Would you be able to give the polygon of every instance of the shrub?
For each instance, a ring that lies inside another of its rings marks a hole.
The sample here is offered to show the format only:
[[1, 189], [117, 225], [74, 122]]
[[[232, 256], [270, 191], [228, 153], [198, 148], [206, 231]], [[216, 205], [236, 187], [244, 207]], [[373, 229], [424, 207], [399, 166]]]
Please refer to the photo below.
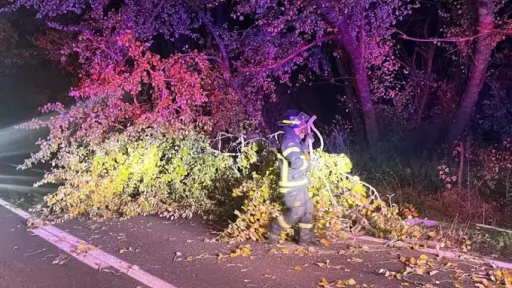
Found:
[[443, 189], [438, 198], [443, 210], [453, 212], [447, 216], [455, 217], [454, 212], [460, 220], [492, 224], [505, 224], [509, 221], [506, 215], [506, 209], [512, 202], [512, 198], [509, 187], [512, 183], [510, 175], [512, 168], [512, 143], [509, 139], [499, 145], [483, 148], [479, 145], [470, 141], [458, 142], [454, 143], [452, 154], [444, 159], [438, 169], [438, 176], [443, 185]]
[[101, 144], [84, 147], [73, 144], [65, 150], [61, 150], [58, 155], [60, 165], [47, 174], [39, 184], [48, 183], [63, 184], [56, 192], [47, 196], [45, 211], [47, 215], [57, 216], [62, 219], [72, 218], [82, 214], [95, 218], [152, 214], [160, 212], [169, 217], [189, 217], [195, 214], [208, 215], [208, 211], [214, 208], [214, 200], [208, 195], [221, 183], [218, 179], [230, 179], [233, 174], [231, 167], [232, 159], [211, 149], [207, 138], [194, 133], [182, 132], [170, 133], [164, 129], [150, 128], [151, 129], [130, 130], [114, 135]]

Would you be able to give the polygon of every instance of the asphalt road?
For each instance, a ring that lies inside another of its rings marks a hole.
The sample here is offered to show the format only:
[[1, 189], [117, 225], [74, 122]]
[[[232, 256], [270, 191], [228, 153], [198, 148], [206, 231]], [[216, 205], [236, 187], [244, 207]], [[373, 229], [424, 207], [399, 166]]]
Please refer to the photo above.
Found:
[[[70, 221], [56, 227], [128, 263], [133, 264], [176, 287], [184, 288], [264, 287], [321, 287], [317, 284], [324, 278], [330, 283], [352, 279], [357, 283], [368, 285], [360, 287], [405, 287], [404, 280], [388, 279], [376, 271], [383, 269], [397, 273], [406, 266], [399, 260], [400, 256], [420, 258], [418, 251], [393, 249], [370, 243], [340, 243], [314, 250], [301, 250], [295, 245], [270, 246], [256, 243], [250, 243], [248, 256], [230, 256], [241, 244], [208, 243], [207, 239], [212, 236], [210, 226], [197, 219], [170, 222], [156, 217], [136, 217], [128, 220], [116, 220], [104, 222]], [[114, 269], [98, 270], [85, 265], [58, 248], [27, 230], [25, 220], [0, 206], [0, 287], [75, 287], [79, 288], [102, 287], [148, 287]], [[438, 273], [431, 277], [427, 275], [411, 275], [409, 280], [421, 283], [431, 283], [436, 287], [454, 287], [455, 282], [451, 280], [455, 271], [438, 269]], [[462, 269], [470, 273], [476, 273], [475, 267], [459, 263], [457, 269]], [[432, 267], [445, 265], [449, 260], [436, 261], [432, 255]], [[471, 283], [462, 281], [462, 287], [472, 287]], [[412, 284], [408, 287], [424, 287]]]
[[111, 273], [96, 271], [75, 259], [52, 244], [30, 233], [23, 218], [0, 206], [0, 288], [38, 288], [73, 287], [80, 288], [103, 287], [137, 287], [141, 284], [125, 275], [115, 275]]
[[[26, 220], [0, 205], [0, 288], [16, 288], [73, 287], [80, 288], [103, 287], [143, 287], [141, 283], [123, 274], [119, 275], [106, 271], [100, 272], [79, 261], [51, 243], [35, 235], [28, 229]], [[42, 171], [35, 170], [21, 171], [16, 170], [16, 165], [20, 164], [27, 155], [15, 155], [7, 157], [0, 157], [0, 199], [13, 203], [22, 208], [27, 209], [41, 202], [44, 196], [55, 190], [49, 187], [39, 188], [34, 188], [32, 184], [42, 178]]]

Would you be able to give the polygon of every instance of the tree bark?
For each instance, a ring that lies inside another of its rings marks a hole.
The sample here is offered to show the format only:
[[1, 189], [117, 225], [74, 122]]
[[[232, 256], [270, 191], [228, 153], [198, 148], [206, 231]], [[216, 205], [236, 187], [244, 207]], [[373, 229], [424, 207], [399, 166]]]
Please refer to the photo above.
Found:
[[378, 132], [378, 127], [373, 103], [371, 97], [368, 76], [363, 53], [360, 48], [362, 48], [349, 30], [348, 24], [342, 19], [333, 14], [331, 10], [325, 9], [322, 14], [326, 22], [331, 26], [337, 30], [336, 39], [339, 45], [342, 46], [349, 56], [351, 61], [360, 104], [363, 111], [367, 139], [370, 149], [376, 146], [379, 137]]
[[[351, 117], [352, 123], [354, 127], [355, 133], [359, 140], [364, 140], [360, 137], [359, 136], [363, 134], [359, 132], [364, 130], [364, 126], [361, 120], [356, 99], [354, 83], [353, 79], [344, 83], [345, 92], [348, 100], [349, 112]], [[344, 63], [337, 57], [335, 59], [336, 66], [339, 73], [340, 77], [345, 77], [350, 76], [346, 68]]]
[[484, 35], [477, 39], [474, 58], [470, 74], [462, 100], [462, 102], [451, 125], [447, 140], [449, 144], [453, 143], [462, 134], [468, 123], [481, 89], [483, 85], [488, 64], [492, 49], [492, 34], [490, 33], [493, 29], [494, 25], [494, 5], [493, 0], [478, 0], [478, 33]]
[[416, 124], [419, 124], [422, 118], [423, 113], [430, 94], [430, 87], [432, 79], [432, 68], [434, 55], [436, 46], [432, 43], [428, 48], [427, 52], [423, 56], [426, 63], [426, 68], [424, 81], [421, 86], [421, 91], [419, 99], [419, 103], [417, 109], [417, 113]]

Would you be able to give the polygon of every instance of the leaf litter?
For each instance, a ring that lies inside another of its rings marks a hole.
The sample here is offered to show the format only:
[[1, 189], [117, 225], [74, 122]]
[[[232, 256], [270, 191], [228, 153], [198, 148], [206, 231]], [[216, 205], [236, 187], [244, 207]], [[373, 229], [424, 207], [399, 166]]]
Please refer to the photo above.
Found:
[[[484, 267], [475, 267], [470, 273], [460, 269], [458, 263], [448, 262], [437, 262], [430, 258], [425, 254], [421, 254], [418, 258], [412, 257], [399, 256], [400, 262], [406, 266], [398, 272], [382, 268], [378, 269], [377, 273], [384, 276], [390, 280], [394, 279], [403, 280], [402, 286], [408, 286], [403, 283], [411, 283], [417, 285], [424, 285], [420, 287], [436, 287], [435, 285], [445, 282], [450, 282], [456, 287], [467, 287], [460, 284], [462, 281], [467, 282], [471, 281], [475, 287], [481, 288], [496, 287], [512, 287], [512, 278], [509, 271], [505, 269], [494, 269], [488, 270]], [[451, 274], [448, 280], [444, 280], [428, 279], [441, 272], [447, 272]], [[414, 280], [409, 277], [414, 275], [425, 278], [431, 281], [424, 281]]]

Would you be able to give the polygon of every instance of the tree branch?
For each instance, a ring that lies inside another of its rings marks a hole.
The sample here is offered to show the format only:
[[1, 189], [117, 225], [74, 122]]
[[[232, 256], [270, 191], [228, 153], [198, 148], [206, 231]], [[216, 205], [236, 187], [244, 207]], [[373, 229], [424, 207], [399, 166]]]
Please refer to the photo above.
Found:
[[480, 33], [476, 35], [463, 37], [459, 37], [437, 38], [417, 38], [409, 36], [402, 32], [398, 30], [394, 29], [392, 29], [392, 31], [398, 33], [401, 38], [408, 40], [416, 41], [421, 42], [462, 42], [472, 40], [479, 37], [487, 36], [490, 34], [498, 33], [508, 35], [512, 35], [512, 32], [507, 30], [493, 30], [488, 32]]
[[245, 72], [255, 72], [267, 69], [272, 69], [280, 66], [291, 60], [301, 53], [322, 42], [325, 42], [330, 40], [335, 39], [335, 35], [330, 35], [332, 36], [326, 36], [318, 39], [309, 44], [302, 47], [296, 50], [288, 56], [280, 60], [274, 61], [266, 65], [259, 66], [253, 67], [243, 67], [239, 69], [240, 71]]
[[218, 46], [222, 57], [221, 65], [226, 69], [229, 68], [229, 61], [225, 47], [221, 40], [218, 36], [212, 24], [203, 12], [198, 8], [193, 6], [193, 9], [197, 12], [199, 17], [203, 22], [212, 35]]

